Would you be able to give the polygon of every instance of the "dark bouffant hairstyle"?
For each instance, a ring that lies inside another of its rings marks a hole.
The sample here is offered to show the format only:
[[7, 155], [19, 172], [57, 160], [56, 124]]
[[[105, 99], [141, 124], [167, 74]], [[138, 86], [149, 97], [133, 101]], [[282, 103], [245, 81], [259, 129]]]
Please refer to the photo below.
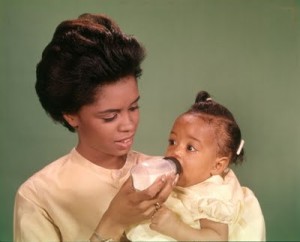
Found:
[[57, 26], [51, 41], [44, 50], [40, 62], [37, 64], [36, 73], [37, 78], [35, 88], [42, 106], [55, 122], [59, 122], [73, 132], [76, 130], [63, 119], [63, 114], [68, 113], [75, 113], [84, 105], [93, 103], [96, 91], [104, 85], [116, 82], [123, 77], [131, 75], [136, 78], [140, 77], [142, 73], [141, 64], [145, 57], [145, 49], [134, 37], [124, 34], [113, 20], [104, 15], [86, 14], [82, 14], [76, 19], [64, 21]]
[[237, 153], [238, 149], [242, 140], [241, 136], [241, 132], [239, 127], [233, 115], [227, 108], [220, 104], [214, 101], [211, 97], [208, 92], [204, 91], [200, 91], [196, 97], [195, 103], [191, 107], [186, 113], [190, 114], [190, 113], [198, 115], [206, 122], [210, 125], [215, 129], [215, 136], [217, 141], [218, 147], [218, 155], [222, 156], [226, 156], [230, 157], [230, 163], [241, 163], [244, 158], [244, 151], [243, 147], [238, 155]]

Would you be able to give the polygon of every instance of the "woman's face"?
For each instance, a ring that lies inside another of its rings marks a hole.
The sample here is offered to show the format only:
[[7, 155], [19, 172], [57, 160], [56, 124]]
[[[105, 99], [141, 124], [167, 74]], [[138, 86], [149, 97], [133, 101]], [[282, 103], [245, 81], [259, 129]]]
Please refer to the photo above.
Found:
[[175, 122], [169, 136], [169, 145], [167, 149], [166, 156], [172, 156], [178, 159], [182, 166], [182, 172], [177, 183], [178, 186], [187, 187], [203, 181], [211, 176], [211, 172], [215, 164], [217, 151], [217, 144], [215, 140], [215, 136], [212, 128], [200, 118], [194, 115], [186, 114], [179, 117]]
[[[79, 138], [77, 149], [79, 153], [91, 161], [107, 168], [118, 168], [123, 165], [116, 158], [126, 155], [131, 148], [138, 125], [139, 119], [139, 108], [138, 104], [139, 98], [139, 93], [136, 79], [132, 76], [128, 76], [113, 84], [103, 86], [96, 94], [94, 103], [82, 107], [77, 114], [71, 116], [73, 119], [73, 123], [68, 122], [76, 128]], [[112, 160], [116, 160], [115, 164]]]

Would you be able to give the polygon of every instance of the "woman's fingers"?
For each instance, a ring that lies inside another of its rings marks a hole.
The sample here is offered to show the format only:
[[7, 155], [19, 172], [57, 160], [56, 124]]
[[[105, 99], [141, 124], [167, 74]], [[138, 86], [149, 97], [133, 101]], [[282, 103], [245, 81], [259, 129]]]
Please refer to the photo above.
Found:
[[163, 186], [161, 186], [159, 191], [156, 194], [154, 198], [155, 198], [157, 203], [163, 204], [165, 202], [172, 191], [176, 182], [177, 178], [177, 175], [172, 174], [164, 177], [165, 180]]
[[163, 176], [158, 179], [147, 189], [142, 191], [138, 191], [134, 189], [131, 176], [127, 179], [111, 203], [108, 211], [112, 216], [116, 216], [115, 211], [122, 215], [119, 222], [124, 225], [130, 225], [134, 223], [138, 223], [144, 220], [152, 217], [153, 215], [167, 199], [173, 188], [176, 177], [175, 175], [169, 175], [167, 176]]

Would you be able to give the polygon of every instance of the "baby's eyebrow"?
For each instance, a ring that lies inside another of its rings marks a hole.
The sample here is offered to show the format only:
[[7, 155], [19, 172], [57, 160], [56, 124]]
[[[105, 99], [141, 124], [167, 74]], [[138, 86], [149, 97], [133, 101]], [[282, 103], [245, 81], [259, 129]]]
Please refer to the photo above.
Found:
[[187, 137], [200, 143], [201, 143], [201, 140], [196, 138], [193, 136], [190, 135]]

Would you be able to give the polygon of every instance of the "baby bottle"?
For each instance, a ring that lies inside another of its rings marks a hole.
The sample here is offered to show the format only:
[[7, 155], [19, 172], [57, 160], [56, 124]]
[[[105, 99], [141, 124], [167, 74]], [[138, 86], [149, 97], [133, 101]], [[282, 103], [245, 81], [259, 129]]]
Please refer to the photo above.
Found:
[[159, 177], [163, 175], [167, 175], [172, 173], [176, 174], [180, 174], [182, 170], [182, 168], [179, 162], [176, 158], [172, 157], [168, 157], [160, 158], [162, 157], [158, 158], [155, 158], [149, 159], [139, 163], [132, 168], [131, 170], [131, 174], [133, 181], [133, 185], [136, 190], [143, 190], [147, 188]]

